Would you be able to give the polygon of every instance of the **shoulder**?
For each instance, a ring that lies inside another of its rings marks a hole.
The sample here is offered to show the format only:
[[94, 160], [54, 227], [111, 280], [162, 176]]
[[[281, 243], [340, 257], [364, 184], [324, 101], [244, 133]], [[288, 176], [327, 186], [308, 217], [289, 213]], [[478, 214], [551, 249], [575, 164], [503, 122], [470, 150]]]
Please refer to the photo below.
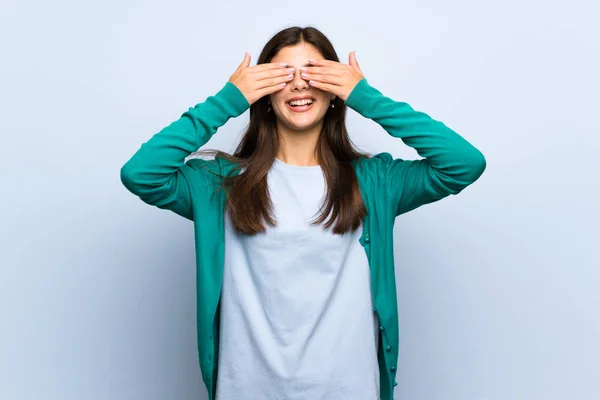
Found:
[[211, 174], [214, 178], [221, 178], [230, 174], [235, 170], [237, 163], [231, 161], [226, 158], [222, 157], [218, 154], [210, 156], [202, 155], [198, 155], [193, 153], [191, 157], [189, 157], [186, 163], [191, 169]]
[[201, 171], [206, 171], [214, 173], [220, 173], [220, 167], [219, 162], [217, 158], [207, 158], [204, 156], [196, 156], [192, 154], [186, 161], [185, 165], [194, 170]]
[[357, 173], [363, 176], [381, 176], [388, 171], [392, 163], [401, 162], [405, 160], [398, 158], [394, 158], [389, 152], [381, 152], [371, 156], [363, 156], [358, 159], [353, 160], [352, 163]]
[[364, 156], [353, 162], [361, 191], [368, 198], [375, 199], [382, 207], [387, 208], [387, 203], [390, 199], [389, 195], [390, 189], [390, 182], [394, 181], [393, 177], [398, 176], [398, 168], [405, 169], [409, 166], [409, 162], [400, 158], [394, 158], [389, 152], [381, 152], [369, 157]]
[[222, 180], [224, 166], [222, 165], [227, 162], [218, 156], [192, 153], [192, 154], [186, 161], [181, 170], [188, 179], [202, 186], [217, 184]]

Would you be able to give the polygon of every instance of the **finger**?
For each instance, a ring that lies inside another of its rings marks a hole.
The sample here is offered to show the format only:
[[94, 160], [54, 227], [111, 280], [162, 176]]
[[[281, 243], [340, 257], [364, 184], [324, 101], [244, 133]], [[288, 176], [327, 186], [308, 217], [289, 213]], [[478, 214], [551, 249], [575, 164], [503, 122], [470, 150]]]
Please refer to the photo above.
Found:
[[356, 55], [354, 49], [350, 54], [349, 58], [349, 62], [352, 67], [362, 73], [362, 71], [358, 62], [356, 59]]
[[309, 85], [318, 89], [336, 94], [337, 95], [338, 95], [337, 90], [338, 92], [339, 86], [327, 83], [319, 82], [320, 81], [309, 80]]
[[245, 68], [246, 61], [247, 61], [248, 54], [249, 53], [245, 52], [243, 61], [239, 64], [235, 72], [233, 73], [236, 73], [240, 71]]
[[331, 84], [332, 85], [341, 86], [342, 82], [342, 78], [341, 80], [340, 77], [334, 75], [318, 74], [301, 74], [302, 78], [323, 83]]
[[344, 69], [348, 67], [343, 67], [343, 65], [338, 63], [338, 66], [334, 67], [305, 67], [301, 68], [301, 72], [305, 73], [309, 75], [314, 74], [324, 74], [336, 76], [344, 76]]
[[276, 92], [283, 89], [286, 85], [288, 83], [284, 82], [276, 85], [265, 87], [256, 91], [260, 97], [261, 98], [265, 96]]
[[281, 76], [285, 76], [289, 74], [294, 74], [295, 69], [290, 67], [284, 68], [279, 67], [279, 68], [272, 69], [261, 71], [254, 73], [253, 78], [256, 80], [262, 80], [276, 78]]
[[238, 67], [236, 71], [239, 71], [243, 69], [248, 67], [250, 63], [250, 57], [249, 53], [245, 52], [243, 61], [241, 63]]
[[340, 63], [335, 61], [323, 59], [310, 59], [309, 58], [308, 63], [314, 66], [333, 67], [338, 67], [342, 64]]
[[354, 67], [359, 67], [357, 62], [356, 60], [355, 51], [353, 50], [349, 55], [349, 65], [353, 66]]
[[257, 81], [257, 88], [260, 89], [272, 86], [291, 81], [292, 80], [294, 75], [292, 74], [286, 74], [288, 75], [279, 76], [267, 79], [265, 79]]
[[276, 69], [281, 69], [286, 67], [288, 63], [267, 63], [259, 64], [255, 66], [251, 67], [252, 72], [259, 72]]

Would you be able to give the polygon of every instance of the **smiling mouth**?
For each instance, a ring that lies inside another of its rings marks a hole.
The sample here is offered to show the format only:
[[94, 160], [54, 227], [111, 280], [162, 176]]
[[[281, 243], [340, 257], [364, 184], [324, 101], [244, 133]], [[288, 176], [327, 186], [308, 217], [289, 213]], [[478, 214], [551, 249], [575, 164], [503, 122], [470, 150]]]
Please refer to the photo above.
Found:
[[310, 105], [315, 101], [312, 99], [306, 99], [304, 100], [289, 101], [287, 104], [288, 104], [292, 107], [300, 107]]
[[294, 112], [305, 112], [311, 109], [316, 100], [314, 99], [302, 99], [304, 100], [299, 100], [286, 102], [286, 105], [288, 109]]

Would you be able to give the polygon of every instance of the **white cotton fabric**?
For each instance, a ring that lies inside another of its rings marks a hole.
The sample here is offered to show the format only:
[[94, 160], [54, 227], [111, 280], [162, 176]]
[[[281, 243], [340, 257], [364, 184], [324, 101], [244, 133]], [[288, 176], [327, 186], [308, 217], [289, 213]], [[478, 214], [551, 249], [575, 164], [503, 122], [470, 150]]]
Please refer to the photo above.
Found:
[[216, 400], [379, 400], [379, 372], [377, 360], [378, 320], [373, 310], [368, 260], [360, 241], [362, 225], [355, 231], [339, 236], [320, 225], [311, 227], [310, 222], [317, 216], [325, 195], [325, 180], [320, 166], [296, 166], [285, 163], [276, 158], [267, 176], [277, 227], [266, 226], [267, 232], [253, 236], [237, 234], [232, 227], [229, 215], [225, 215], [225, 260], [220, 309], [220, 336]]

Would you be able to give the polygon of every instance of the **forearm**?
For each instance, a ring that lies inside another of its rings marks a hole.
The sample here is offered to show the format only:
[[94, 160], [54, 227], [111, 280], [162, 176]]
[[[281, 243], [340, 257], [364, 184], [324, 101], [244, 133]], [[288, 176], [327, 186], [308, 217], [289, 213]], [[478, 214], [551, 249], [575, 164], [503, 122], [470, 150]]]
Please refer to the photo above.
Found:
[[433, 119], [423, 112], [416, 111], [406, 103], [393, 100], [383, 95], [363, 78], [356, 86], [346, 101], [347, 105], [365, 117], [372, 119], [380, 125], [391, 135], [402, 139], [404, 143], [416, 150], [418, 154], [426, 159], [429, 166], [442, 182], [446, 184], [449, 193], [453, 193], [476, 180], [481, 174], [485, 168], [486, 162], [482, 153], [460, 135], [441, 122]]
[[146, 142], [141, 145], [139, 149], [121, 169], [121, 178], [125, 186], [132, 192], [139, 195], [143, 195], [145, 191], [151, 190], [167, 185], [175, 172], [184, 165], [185, 158], [209, 141], [214, 133], [231, 118], [241, 115], [249, 106], [242, 93], [232, 84], [228, 82], [218, 93], [184, 112], [181, 117], [157, 133]]

